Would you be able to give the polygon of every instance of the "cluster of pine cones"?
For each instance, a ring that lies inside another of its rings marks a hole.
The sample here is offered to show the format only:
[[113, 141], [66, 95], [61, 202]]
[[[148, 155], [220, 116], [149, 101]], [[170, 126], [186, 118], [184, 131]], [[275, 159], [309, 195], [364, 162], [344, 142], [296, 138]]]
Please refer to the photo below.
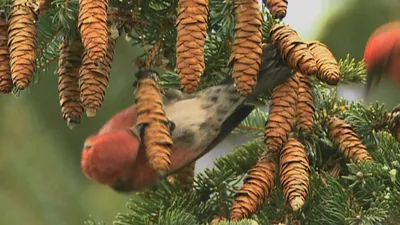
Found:
[[[338, 63], [325, 44], [318, 41], [314, 41], [307, 43], [303, 42], [295, 30], [286, 25], [274, 24], [270, 32], [272, 43], [277, 44], [282, 58], [296, 73], [284, 83], [274, 88], [271, 101], [269, 114], [265, 129], [264, 141], [267, 148], [256, 164], [248, 173], [241, 188], [235, 195], [231, 213], [231, 220], [238, 220], [249, 217], [257, 211], [258, 207], [263, 204], [275, 185], [275, 177], [278, 170], [282, 189], [286, 201], [295, 212], [304, 206], [308, 193], [310, 178], [310, 168], [307, 151], [304, 144], [295, 136], [311, 136], [316, 122], [311, 76], [315, 75], [318, 80], [329, 85], [337, 85], [340, 80], [340, 69]], [[332, 142], [348, 161], [358, 163], [363, 160], [373, 160], [366, 147], [361, 141], [359, 136], [349, 124], [334, 116], [330, 116], [325, 124]]]
[[[72, 41], [65, 37], [59, 47], [58, 76], [58, 87], [60, 104], [63, 117], [71, 128], [79, 122], [84, 110], [88, 117], [93, 117], [101, 107], [108, 84], [110, 71], [114, 53], [114, 49], [117, 39], [111, 33], [110, 27], [115, 25], [115, 11], [108, 9], [108, 0], [96, 1], [84, 0], [79, 2], [78, 33]], [[50, 0], [14, 0], [6, 22], [5, 18], [0, 18], [0, 91], [4, 93], [10, 93], [14, 87], [19, 90], [26, 89], [31, 82], [35, 71], [38, 54], [37, 43], [37, 21], [39, 14], [45, 13], [51, 2]]]

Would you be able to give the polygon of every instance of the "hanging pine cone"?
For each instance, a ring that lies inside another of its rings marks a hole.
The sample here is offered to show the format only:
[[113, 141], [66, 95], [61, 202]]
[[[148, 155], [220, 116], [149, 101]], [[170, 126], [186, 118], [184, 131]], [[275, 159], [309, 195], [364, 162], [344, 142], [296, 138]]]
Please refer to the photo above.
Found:
[[137, 118], [136, 125], [146, 124], [144, 131], [144, 142], [146, 153], [150, 166], [161, 175], [162, 175], [169, 171], [171, 162], [171, 147], [174, 145], [170, 135], [170, 130], [169, 121], [165, 113], [163, 105], [163, 101], [159, 86], [157, 82], [158, 78], [158, 74], [155, 71], [149, 70], [144, 71], [140, 71], [136, 74], [138, 82], [135, 97], [135, 102], [137, 106]]
[[331, 138], [333, 143], [338, 146], [340, 152], [342, 152], [348, 161], [352, 161], [357, 164], [362, 160], [373, 160], [366, 147], [361, 141], [357, 134], [349, 124], [342, 120], [336, 117], [332, 116], [328, 122], [328, 126], [329, 134]]
[[296, 105], [298, 97], [299, 83], [298, 76], [293, 76], [284, 83], [274, 88], [272, 94], [272, 100], [270, 106], [270, 112], [266, 124], [266, 128], [264, 137], [264, 141], [269, 151], [276, 152], [280, 150], [286, 142], [294, 124], [296, 115]]
[[198, 87], [202, 73], [204, 72], [205, 65], [204, 56], [204, 47], [207, 34], [208, 14], [208, 0], [179, 0], [178, 5], [178, 15], [176, 24], [177, 28], [176, 53], [176, 63], [182, 90], [187, 93], [194, 93]]
[[267, 7], [273, 17], [282, 20], [286, 15], [287, 11], [288, 1], [286, 0], [264, 0], [264, 3]]
[[8, 39], [7, 30], [7, 25], [4, 19], [0, 19], [0, 92], [5, 93], [9, 93], [12, 91], [13, 85], [11, 74], [9, 54], [9, 49], [7, 43]]
[[215, 225], [221, 222], [227, 221], [227, 219], [223, 217], [217, 216], [216, 215], [210, 223], [210, 225]]
[[27, 88], [32, 79], [33, 74], [35, 70], [35, 65], [37, 56], [36, 47], [36, 34], [37, 30], [36, 26], [36, 22], [38, 15], [33, 8], [30, 0], [14, 0], [8, 16], [8, 43], [10, 55], [11, 74], [14, 85], [20, 90]]
[[229, 61], [229, 65], [233, 65], [233, 70], [232, 75], [238, 91], [243, 96], [247, 96], [251, 94], [257, 82], [257, 75], [261, 64], [262, 44], [262, 18], [257, 0], [241, 1], [243, 0], [234, 0], [235, 14], [235, 31], [233, 44]]
[[108, 0], [79, 0], [79, 7], [78, 26], [85, 51], [85, 56], [97, 65], [103, 61], [106, 56], [109, 42], [108, 39], [107, 12], [108, 6]]
[[282, 59], [286, 61], [289, 66], [299, 72], [306, 75], [312, 75], [317, 73], [317, 65], [315, 60], [311, 52], [307, 47], [307, 44], [303, 42], [295, 30], [286, 25], [280, 24], [275, 24], [270, 31], [271, 39], [273, 43], [277, 43]]
[[84, 110], [82, 105], [80, 101], [79, 78], [79, 69], [82, 63], [82, 55], [84, 50], [81, 42], [77, 36], [72, 42], [66, 39], [62, 43], [59, 48], [59, 57], [57, 75], [58, 73], [58, 83], [59, 101], [61, 108], [63, 119], [67, 121], [67, 126], [72, 129], [75, 125], [80, 123], [80, 119], [82, 115]]
[[192, 185], [194, 180], [195, 170], [195, 162], [192, 163], [184, 167], [175, 173], [175, 174], [168, 176], [168, 181], [173, 184], [174, 183], [175, 183], [177, 179], [181, 185], [186, 188], [190, 188]]
[[297, 127], [300, 132], [306, 134], [311, 134], [313, 130], [313, 127], [315, 119], [315, 112], [314, 101], [312, 91], [311, 78], [298, 72], [294, 76], [298, 76], [299, 82], [298, 96], [297, 111]]
[[277, 166], [273, 159], [268, 155], [264, 153], [260, 158], [257, 163], [248, 172], [247, 176], [244, 180], [244, 183], [238, 192], [234, 195], [234, 200], [231, 211], [231, 220], [235, 221], [243, 219], [248, 218], [257, 211], [258, 207], [261, 206], [269, 195], [272, 189], [275, 185], [275, 178]]
[[83, 56], [82, 65], [79, 72], [80, 76], [80, 99], [85, 109], [87, 117], [94, 117], [97, 113], [103, 103], [106, 91], [109, 81], [109, 76], [111, 71], [111, 67], [114, 56], [114, 52], [117, 39], [110, 37], [108, 39], [107, 53], [105, 59], [101, 63], [97, 64], [89, 58], [87, 52], [85, 51]]
[[318, 41], [315, 41], [308, 43], [308, 47], [316, 60], [318, 71], [316, 75], [319, 80], [326, 83], [330, 85], [337, 85], [340, 79], [340, 69], [339, 65], [337, 61], [326, 45]]
[[308, 159], [307, 154], [303, 146], [300, 142], [293, 138], [289, 138], [288, 142], [286, 144], [280, 153], [280, 176], [281, 184], [285, 198], [291, 207], [293, 211], [296, 211], [302, 207], [308, 194], [309, 188], [309, 174], [310, 168]]

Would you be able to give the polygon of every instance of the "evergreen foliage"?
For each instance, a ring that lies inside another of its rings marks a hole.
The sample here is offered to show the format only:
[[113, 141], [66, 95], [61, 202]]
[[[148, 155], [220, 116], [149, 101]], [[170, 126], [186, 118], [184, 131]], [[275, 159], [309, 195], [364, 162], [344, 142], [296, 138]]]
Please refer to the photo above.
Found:
[[[231, 223], [239, 225], [252, 224], [275, 224], [279, 223], [292, 224], [300, 223], [317, 225], [334, 224], [397, 224], [396, 220], [400, 215], [400, 154], [399, 145], [386, 129], [385, 112], [384, 105], [377, 103], [365, 107], [362, 102], [352, 102], [337, 97], [337, 87], [331, 87], [313, 78], [313, 91], [317, 118], [313, 135], [306, 137], [298, 137], [306, 146], [312, 170], [310, 188], [306, 204], [299, 212], [294, 212], [286, 205], [278, 180], [270, 197], [254, 216], [249, 220]], [[239, 146], [230, 153], [216, 160], [213, 168], [207, 169], [196, 176], [194, 186], [189, 192], [178, 184], [171, 184], [163, 180], [157, 188], [138, 193], [139, 198], [131, 199], [126, 205], [132, 212], [125, 214], [117, 214], [114, 225], [138, 225], [163, 224], [168, 225], [207, 224], [216, 216], [228, 217], [234, 194], [238, 189], [246, 173], [255, 163], [264, 150], [263, 135], [267, 114], [258, 108], [236, 128], [235, 133], [248, 135], [249, 141]], [[110, 0], [109, 7], [119, 9], [121, 15], [129, 15], [133, 26], [132, 32], [127, 33], [128, 41], [145, 49], [145, 53], [137, 61], [145, 57], [147, 50], [161, 39], [162, 44], [157, 55], [165, 64], [158, 69], [163, 71], [161, 78], [163, 87], [179, 88], [178, 74], [172, 68], [176, 68], [175, 55], [176, 32], [175, 27], [177, 1], [151, 0], [136, 1], [124, 0]], [[231, 74], [231, 70], [228, 64], [231, 43], [233, 39], [234, 18], [232, 1], [209, 0], [210, 16], [205, 51], [206, 67], [199, 90], [216, 84]], [[40, 74], [56, 61], [58, 54], [58, 47], [63, 37], [73, 38], [76, 32], [78, 9], [78, 0], [53, 0], [49, 9], [38, 17], [38, 47], [40, 55], [37, 60], [36, 83]], [[346, 164], [344, 159], [332, 142], [325, 127], [328, 118], [333, 115], [344, 120], [354, 128], [375, 160], [374, 162], [363, 162], [358, 165], [352, 163]], [[357, 62], [348, 56], [339, 61], [341, 72], [341, 84], [365, 82], [365, 71], [363, 61]], [[263, 9], [263, 22], [264, 42], [269, 41], [269, 30], [276, 21]], [[0, 4], [0, 16], [6, 16], [12, 1], [8, 0]], [[270, 100], [267, 94], [259, 100], [266, 103]], [[95, 221], [89, 221], [85, 224], [95, 225]], [[221, 221], [220, 225], [229, 224]]]

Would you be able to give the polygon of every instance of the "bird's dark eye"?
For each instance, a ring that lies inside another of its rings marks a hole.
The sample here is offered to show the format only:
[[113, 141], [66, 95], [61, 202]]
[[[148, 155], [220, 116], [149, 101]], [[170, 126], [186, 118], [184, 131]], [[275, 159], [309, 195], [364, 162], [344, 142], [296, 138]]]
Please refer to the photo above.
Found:
[[87, 150], [91, 148], [93, 146], [90, 144], [85, 142], [83, 147], [85, 151], [86, 150]]

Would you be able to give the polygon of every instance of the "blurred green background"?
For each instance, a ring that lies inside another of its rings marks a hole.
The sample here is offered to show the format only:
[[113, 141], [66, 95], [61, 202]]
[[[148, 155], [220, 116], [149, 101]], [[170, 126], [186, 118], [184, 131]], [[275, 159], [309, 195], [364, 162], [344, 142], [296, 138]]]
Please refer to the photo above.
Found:
[[[61, 225], [81, 224], [91, 216], [97, 221], [102, 220], [110, 224], [117, 212], [126, 212], [125, 203], [131, 196], [114, 193], [110, 188], [98, 185], [86, 179], [81, 171], [80, 164], [81, 148], [86, 137], [90, 134], [95, 133], [108, 118], [116, 112], [130, 105], [133, 101], [132, 84], [134, 71], [131, 60], [138, 50], [132, 47], [121, 37], [117, 45], [116, 54], [112, 69], [110, 84], [103, 106], [95, 118], [83, 118], [82, 124], [72, 130], [68, 129], [61, 117], [57, 89], [57, 77], [54, 73], [55, 67], [49, 69], [49, 72], [42, 77], [40, 82], [30, 93], [24, 92], [17, 98], [10, 95], [0, 95], [0, 175], [2, 179], [0, 183], [0, 224]], [[396, 0], [369, 1], [361, 0], [320, 0], [330, 4], [342, 2], [337, 11], [328, 10], [325, 17], [320, 18], [319, 29], [315, 38], [325, 42], [331, 49], [337, 58], [345, 57], [348, 52], [358, 60], [362, 58], [364, 46], [369, 36], [376, 27], [386, 22], [400, 18], [400, 2]], [[373, 94], [370, 101], [381, 100], [386, 102], [388, 107], [392, 107], [399, 102], [400, 89], [388, 81], [378, 88]], [[361, 97], [362, 85], [341, 88], [342, 94], [357, 99]], [[319, 10], [306, 5], [312, 5], [314, 1], [304, 1], [304, 7], [290, 8], [290, 1], [288, 12], [302, 10], [303, 16], [307, 16], [307, 10]], [[318, 26], [315, 24], [306, 24], [303, 26]], [[300, 15], [296, 20], [303, 20]]]

